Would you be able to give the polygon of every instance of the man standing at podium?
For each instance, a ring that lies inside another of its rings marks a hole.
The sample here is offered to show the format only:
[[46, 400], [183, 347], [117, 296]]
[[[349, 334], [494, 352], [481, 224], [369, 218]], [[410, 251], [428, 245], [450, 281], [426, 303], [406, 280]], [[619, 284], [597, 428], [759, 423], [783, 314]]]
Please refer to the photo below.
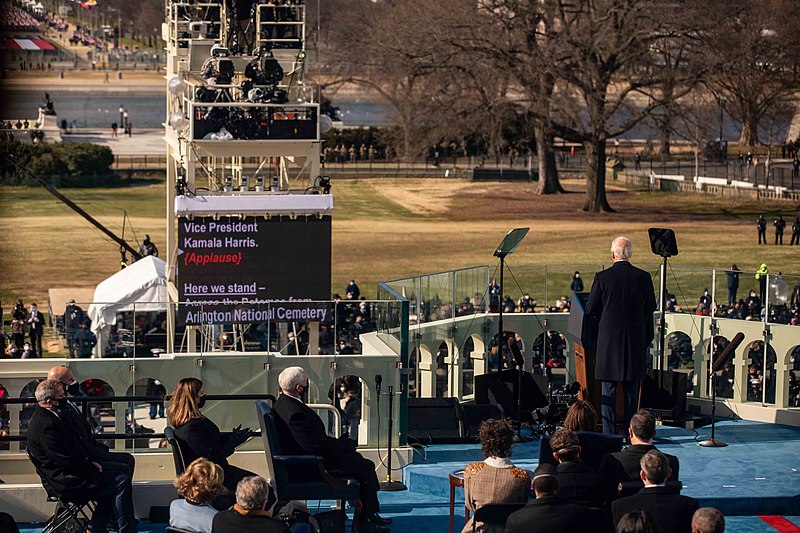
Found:
[[648, 272], [635, 267], [629, 263], [632, 252], [632, 243], [627, 237], [619, 236], [611, 244], [611, 256], [614, 264], [609, 268], [596, 274], [584, 315], [589, 321], [585, 330], [590, 338], [584, 340], [585, 345], [596, 346], [595, 379], [601, 381], [602, 394], [601, 411], [603, 434], [615, 434], [617, 382], [622, 382], [624, 389], [624, 427], [628, 427], [631, 417], [636, 410], [640, 381], [645, 373], [647, 348], [654, 338], [653, 312], [657, 309], [651, 276]]

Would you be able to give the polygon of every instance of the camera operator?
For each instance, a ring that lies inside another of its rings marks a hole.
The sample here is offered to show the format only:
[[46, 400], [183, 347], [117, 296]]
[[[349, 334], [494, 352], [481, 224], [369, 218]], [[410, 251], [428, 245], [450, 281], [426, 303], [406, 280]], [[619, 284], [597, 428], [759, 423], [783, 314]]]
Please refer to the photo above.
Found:
[[64, 316], [65, 334], [68, 346], [69, 354], [69, 358], [75, 358], [78, 347], [76, 343], [75, 338], [81, 323], [84, 317], [84, 312], [81, 307], [76, 304], [74, 299], [70, 299], [66, 307]]
[[[235, 68], [228, 49], [220, 44], [216, 44], [212, 46], [210, 53], [211, 55], [204, 63], [201, 69], [201, 76], [208, 84], [213, 86], [220, 85], [231, 85], [235, 72]], [[230, 97], [226, 89], [222, 89], [229, 98], [230, 101]]]
[[24, 343], [28, 313], [24, 306], [23, 300], [19, 298], [12, 313], [12, 333], [15, 345], [18, 351], [22, 350]]

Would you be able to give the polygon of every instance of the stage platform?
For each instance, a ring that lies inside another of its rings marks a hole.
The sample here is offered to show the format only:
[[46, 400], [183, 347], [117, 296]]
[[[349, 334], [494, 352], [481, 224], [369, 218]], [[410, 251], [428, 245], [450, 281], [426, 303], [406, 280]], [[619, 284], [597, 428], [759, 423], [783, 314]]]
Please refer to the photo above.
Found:
[[[684, 484], [683, 494], [699, 499], [701, 506], [717, 506], [726, 516], [726, 531], [739, 533], [766, 532], [800, 533], [800, 428], [741, 420], [720, 422], [717, 426], [717, 439], [730, 444], [724, 448], [704, 448], [697, 445], [698, 441], [709, 437], [710, 426], [695, 431], [662, 426], [658, 430], [657, 445], [661, 450], [677, 456], [680, 461], [680, 477]], [[482, 459], [479, 445], [465, 445], [434, 445], [419, 449], [411, 465], [404, 470], [403, 479], [410, 491], [380, 494], [383, 515], [394, 518], [393, 533], [447, 532], [449, 519], [449, 489], [448, 474], [470, 462]], [[530, 443], [514, 444], [513, 459], [516, 465], [529, 469], [535, 468], [538, 456], [538, 439]], [[456, 531], [463, 520], [463, 493], [459, 488], [456, 493]], [[162, 533], [166, 525], [141, 522], [140, 532]], [[42, 529], [28, 525], [20, 528], [25, 533], [34, 533]]]

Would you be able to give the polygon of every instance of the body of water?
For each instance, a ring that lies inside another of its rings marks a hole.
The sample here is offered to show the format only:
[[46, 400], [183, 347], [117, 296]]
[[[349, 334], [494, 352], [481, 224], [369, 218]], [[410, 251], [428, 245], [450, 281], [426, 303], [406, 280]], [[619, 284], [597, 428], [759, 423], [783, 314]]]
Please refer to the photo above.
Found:
[[[50, 91], [59, 119], [65, 119], [80, 128], [110, 128], [111, 124], [120, 121], [118, 109], [122, 105], [128, 112], [130, 121], [135, 128], [160, 128], [165, 120], [166, 110], [166, 97], [156, 92], [149, 92], [138, 95], [131, 91], [94, 93], [88, 87], [86, 91]], [[333, 100], [332, 104], [340, 108], [340, 116], [346, 126], [385, 126], [394, 124], [390, 105], [379, 102], [355, 99], [351, 100]], [[3, 90], [0, 94], [0, 120], [35, 119], [43, 99], [43, 93], [15, 90]], [[650, 122], [642, 121], [621, 137], [629, 139], [658, 139], [658, 131]], [[740, 128], [739, 123], [724, 115], [723, 136], [729, 140], [739, 140]], [[782, 128], [773, 136], [779, 142], [785, 139], [786, 131]], [[768, 138], [763, 131], [763, 140]]]

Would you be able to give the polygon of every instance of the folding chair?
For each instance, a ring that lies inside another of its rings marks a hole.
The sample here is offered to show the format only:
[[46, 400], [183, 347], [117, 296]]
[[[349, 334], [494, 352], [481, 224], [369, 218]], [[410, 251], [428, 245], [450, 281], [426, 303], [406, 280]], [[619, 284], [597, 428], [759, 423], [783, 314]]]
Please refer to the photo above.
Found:
[[28, 449], [27, 454], [37, 473], [47, 494], [47, 502], [56, 502], [56, 509], [53, 515], [44, 526], [42, 533], [54, 533], [59, 531], [72, 520], [78, 521], [83, 520], [84, 522], [82, 527], [85, 531], [86, 524], [90, 521], [90, 514], [94, 513], [95, 503], [88, 499], [85, 501], [80, 500], [76, 501], [69, 499], [55, 491], [41, 468]]

